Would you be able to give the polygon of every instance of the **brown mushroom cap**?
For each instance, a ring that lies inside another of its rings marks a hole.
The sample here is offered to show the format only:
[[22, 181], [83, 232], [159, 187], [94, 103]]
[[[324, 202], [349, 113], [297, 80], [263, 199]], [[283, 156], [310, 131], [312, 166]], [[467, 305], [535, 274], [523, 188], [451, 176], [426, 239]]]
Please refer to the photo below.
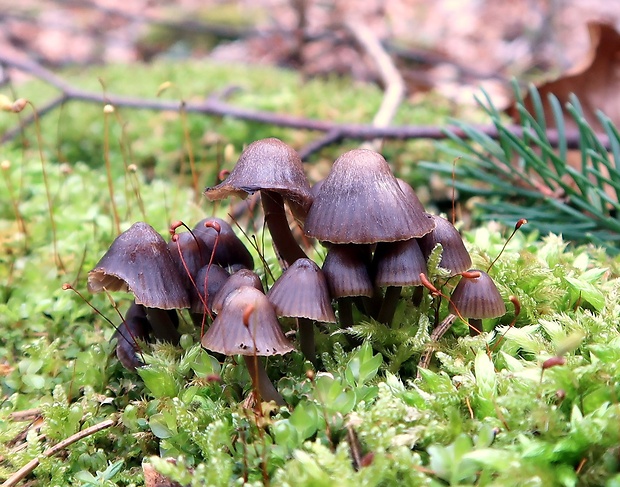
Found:
[[341, 245], [331, 245], [323, 265], [323, 271], [327, 280], [330, 294], [333, 299], [344, 297], [361, 296], [371, 297], [373, 293], [373, 286], [366, 265], [365, 258], [365, 254], [368, 250], [367, 246], [360, 246], [352, 244], [345, 244]]
[[322, 271], [311, 259], [301, 258], [294, 262], [280, 277], [268, 292], [267, 297], [274, 307], [278, 316], [306, 318], [317, 321], [336, 323], [336, 318], [332, 307], [326, 279]]
[[137, 222], [116, 238], [108, 250], [88, 276], [88, 290], [93, 293], [104, 291], [128, 291], [134, 293], [136, 304], [141, 304], [149, 308], [168, 309], [189, 308], [189, 300], [184, 281], [178, 270], [165, 241], [151, 226], [143, 222]]
[[450, 312], [456, 314], [456, 310], [465, 318], [481, 319], [498, 317], [506, 314], [506, 306], [495, 284], [492, 279], [486, 272], [473, 269], [468, 272], [478, 272], [481, 276], [473, 278], [463, 276], [452, 293], [449, 305]]
[[440, 262], [440, 267], [449, 270], [452, 276], [456, 275], [469, 269], [472, 263], [470, 256], [457, 229], [447, 219], [434, 215], [432, 215], [436, 225], [432, 231], [419, 239], [419, 244], [423, 254], [427, 259], [438, 243], [442, 245], [442, 254]]
[[378, 243], [374, 254], [372, 263], [375, 285], [382, 287], [391, 286], [417, 286], [421, 285], [420, 273], [427, 273], [426, 261], [420, 249], [416, 239], [411, 239], [407, 240], [394, 242], [384, 242]]
[[307, 215], [304, 230], [306, 235], [324, 241], [335, 243], [371, 243], [404, 240], [424, 235], [434, 229], [434, 223], [430, 216], [417, 208], [403, 192], [384, 158], [376, 152], [363, 149], [356, 149], [341, 155], [334, 163], [331, 171], [322, 184]]
[[[228, 279], [229, 275], [227, 271], [218, 265], [209, 265], [207, 264], [196, 273], [195, 280], [195, 287], [191, 286], [189, 293], [191, 302], [191, 312], [196, 313], [205, 313], [204, 301], [207, 303], [207, 308], [210, 309], [213, 303], [214, 297]], [[205, 290], [205, 281], [206, 283], [206, 293]]]
[[302, 217], [307, 211], [312, 201], [309, 185], [303, 169], [302, 161], [296, 151], [277, 138], [268, 138], [253, 142], [243, 151], [236, 165], [225, 180], [217, 186], [205, 189], [204, 195], [210, 200], [216, 200], [223, 199], [233, 194], [244, 198], [249, 194], [259, 190], [268, 190], [279, 193], [292, 204], [291, 208], [296, 215], [301, 211]]
[[220, 312], [228, 295], [237, 289], [243, 286], [252, 286], [264, 294], [264, 289], [259, 276], [251, 270], [245, 269], [240, 269], [228, 278], [217, 292], [213, 298], [212, 305], [211, 303], [212, 309], [216, 314]]
[[[295, 349], [284, 335], [280, 327], [275, 310], [265, 295], [253, 287], [243, 286], [230, 294], [226, 299], [222, 309], [203, 337], [201, 342], [203, 347], [209, 350], [227, 355], [250, 355], [267, 356], [287, 353]], [[252, 309], [248, 319], [248, 327], [244, 323], [244, 315], [248, 309]]]

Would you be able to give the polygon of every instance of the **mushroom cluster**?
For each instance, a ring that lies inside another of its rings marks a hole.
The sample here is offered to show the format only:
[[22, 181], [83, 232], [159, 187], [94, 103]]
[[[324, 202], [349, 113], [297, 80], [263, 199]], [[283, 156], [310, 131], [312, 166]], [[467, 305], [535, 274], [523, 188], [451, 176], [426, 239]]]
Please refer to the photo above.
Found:
[[[265, 399], [282, 403], [282, 398], [270, 384], [258, 357], [286, 353], [294, 349], [278, 325], [279, 317], [294, 318], [297, 322], [299, 346], [307, 360], [318, 366], [314, 342], [317, 323], [339, 323], [344, 329], [353, 325], [353, 306], [362, 313], [387, 325], [391, 323], [403, 287], [421, 287], [427, 272], [427, 258], [439, 243], [443, 248], [440, 265], [452, 276], [463, 274], [450, 305], [452, 312], [471, 319], [472, 328], [480, 332], [480, 319], [504, 314], [505, 306], [490, 276], [480, 271], [467, 272], [473, 263], [457, 230], [446, 219], [428, 214], [409, 185], [394, 176], [383, 156], [371, 150], [359, 149], [346, 152], [335, 161], [328, 176], [311, 188], [306, 178], [300, 158], [296, 151], [278, 139], [270, 138], [254, 142], [247, 147], [225, 180], [203, 192], [207, 200], [221, 200], [233, 195], [243, 197], [259, 191], [266, 225], [284, 272], [266, 293], [260, 278], [254, 271], [253, 257], [226, 221], [213, 217], [202, 220], [190, 231], [176, 234], [177, 224], [171, 227], [172, 238], [168, 243], [147, 223], [137, 223], [118, 237], [87, 278], [90, 292], [122, 290], [133, 292], [134, 304], [116, 335], [118, 339], [117, 356], [128, 369], [140, 366], [134, 338], [166, 340], [177, 344], [179, 339], [177, 310], [187, 308], [195, 324], [202, 328], [201, 343], [207, 350], [226, 355], [244, 355], [257, 392]], [[291, 225], [300, 225], [305, 239], [315, 239], [327, 248], [327, 253], [321, 267], [307, 256], [291, 229]]]

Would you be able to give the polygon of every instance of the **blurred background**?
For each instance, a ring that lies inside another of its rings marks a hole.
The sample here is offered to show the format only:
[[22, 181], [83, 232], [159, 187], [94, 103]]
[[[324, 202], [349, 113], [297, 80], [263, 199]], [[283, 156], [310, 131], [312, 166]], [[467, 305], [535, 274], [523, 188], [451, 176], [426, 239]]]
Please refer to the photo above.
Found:
[[299, 70], [307, 77], [346, 74], [358, 80], [377, 81], [376, 68], [360, 50], [345, 27], [346, 20], [354, 17], [370, 27], [396, 61], [407, 84], [409, 96], [433, 89], [459, 102], [471, 102], [471, 92], [483, 85], [497, 103], [508, 100], [508, 82], [513, 76], [523, 80], [538, 80], [555, 76], [575, 67], [587, 56], [590, 46], [586, 22], [592, 20], [615, 24], [620, 20], [620, 2], [600, 0], [339, 0], [261, 0], [257, 1], [183, 0], [172, 2], [160, 0], [0, 0], [0, 51], [34, 59], [49, 67], [78, 66], [105, 63], [149, 62], [155, 59], [203, 58], [284, 66]]

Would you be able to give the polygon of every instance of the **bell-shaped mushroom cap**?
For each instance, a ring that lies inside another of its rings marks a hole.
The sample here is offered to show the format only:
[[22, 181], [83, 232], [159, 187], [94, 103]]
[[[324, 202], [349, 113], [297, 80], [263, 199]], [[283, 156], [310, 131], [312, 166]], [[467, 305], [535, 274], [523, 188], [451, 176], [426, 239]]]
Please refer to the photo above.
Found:
[[336, 322], [336, 318], [332, 307], [326, 279], [322, 271], [312, 260], [305, 258], [300, 258], [293, 263], [280, 277], [268, 292], [267, 297], [274, 307], [278, 316], [305, 318], [321, 322]]
[[426, 213], [424, 208], [411, 185], [405, 181], [400, 178], [396, 178], [397, 181], [400, 188], [411, 203], [418, 212]]
[[94, 293], [105, 290], [112, 291], [129, 291], [134, 294], [135, 302], [149, 308], [170, 309], [189, 308], [189, 300], [184, 281], [178, 271], [164, 239], [149, 224], [137, 222], [116, 238], [106, 253], [88, 276], [88, 290]]
[[322, 268], [328, 283], [330, 295], [333, 299], [344, 297], [361, 296], [371, 297], [373, 293], [373, 286], [366, 265], [363, 254], [367, 250], [365, 246], [351, 245], [332, 245], [329, 250]]
[[[280, 327], [275, 310], [265, 295], [253, 287], [243, 286], [230, 294], [225, 301], [224, 306], [203, 337], [201, 342], [203, 347], [209, 350], [227, 355], [252, 355], [267, 356], [287, 353], [295, 349], [284, 335]], [[244, 321], [244, 314], [247, 321], [247, 327]], [[246, 313], [250, 310], [249, 319]]]
[[[204, 264], [208, 263], [215, 247], [215, 252], [213, 258], [213, 262], [225, 268], [240, 265], [249, 269], [253, 269], [254, 265], [253, 257], [240, 239], [238, 238], [230, 224], [220, 218], [214, 217], [210, 217], [202, 220], [196, 224], [192, 231], [196, 237], [204, 244], [207, 250], [207, 256]], [[218, 233], [213, 227], [204, 225], [209, 222], [216, 223], [220, 226], [219, 239], [216, 247], [215, 243]]]
[[280, 140], [275, 138], [268, 138], [253, 142], [243, 151], [236, 165], [225, 180], [217, 186], [205, 189], [204, 195], [210, 200], [217, 200], [226, 198], [232, 194], [243, 197], [260, 190], [270, 190], [278, 193], [294, 205], [293, 210], [302, 209], [302, 216], [308, 209], [312, 201], [309, 185], [303, 169], [302, 161], [296, 151]]
[[419, 239], [419, 244], [423, 254], [427, 259], [437, 244], [441, 244], [443, 250], [440, 262], [440, 267], [449, 270], [451, 277], [469, 269], [472, 263], [470, 255], [466, 249], [461, 236], [456, 228], [446, 219], [435, 215], [431, 215], [437, 226], [432, 231]]
[[229, 277], [215, 295], [210, 308], [217, 314], [221, 311], [225, 301], [229, 294], [241, 287], [246, 286], [254, 287], [262, 293], [264, 294], [264, 289], [259, 276], [251, 270], [245, 269], [240, 269]]
[[451, 296], [449, 307], [450, 312], [456, 314], [456, 310], [465, 318], [481, 319], [498, 317], [506, 314], [506, 306], [495, 284], [492, 279], [486, 272], [473, 269], [467, 272], [480, 273], [479, 277], [467, 277], [463, 276], [455, 288]]
[[[211, 309], [213, 303], [214, 297], [228, 279], [229, 275], [227, 271], [218, 265], [208, 265], [208, 264], [199, 269], [194, 280], [196, 286], [191, 285], [189, 293], [191, 304], [190, 310], [194, 313], [205, 313], [204, 303], [207, 303], [207, 309]], [[205, 290], [205, 283], [206, 285], [206, 293]]]
[[372, 263], [375, 285], [380, 287], [393, 286], [417, 286], [421, 285], [420, 273], [427, 273], [426, 261], [423, 256], [416, 239], [411, 239], [407, 240], [394, 242], [384, 242], [378, 243], [374, 254]]
[[306, 235], [324, 241], [335, 243], [374, 243], [382, 241], [399, 241], [421, 236], [432, 230], [434, 223], [430, 216], [422, 212], [406, 197], [392, 173], [385, 159], [379, 154], [371, 150], [357, 149], [345, 153], [336, 160], [329, 175], [325, 179], [308, 213], [304, 228]]

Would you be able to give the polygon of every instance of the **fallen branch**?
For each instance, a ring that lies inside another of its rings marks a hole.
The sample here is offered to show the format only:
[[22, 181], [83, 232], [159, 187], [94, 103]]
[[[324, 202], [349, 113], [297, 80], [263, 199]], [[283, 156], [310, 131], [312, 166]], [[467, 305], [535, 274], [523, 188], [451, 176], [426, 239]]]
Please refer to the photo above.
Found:
[[[183, 103], [183, 108], [186, 112], [233, 118], [293, 129], [314, 131], [330, 134], [332, 143], [346, 139], [359, 140], [371, 140], [379, 138], [403, 140], [418, 139], [442, 140], [447, 138], [450, 132], [461, 138], [468, 138], [467, 134], [459, 127], [448, 125], [444, 127], [403, 125], [399, 126], [377, 127], [367, 124], [338, 123], [326, 120], [312, 119], [243, 108], [232, 105], [215, 96], [211, 96], [202, 102], [189, 102]], [[28, 73], [60, 90], [67, 101], [80, 101], [104, 104], [111, 104], [117, 107], [162, 111], [179, 111], [182, 102], [141, 98], [93, 92], [76, 88], [36, 62], [18, 59], [0, 52], [0, 65]], [[580, 136], [577, 130], [567, 131], [565, 133], [566, 146], [570, 149], [580, 148]], [[474, 127], [493, 139], [498, 139], [498, 134], [496, 127], [492, 125]], [[558, 132], [553, 129], [547, 129], [547, 137], [551, 145], [557, 147], [559, 142]], [[520, 138], [523, 134], [523, 128], [517, 125], [510, 125], [509, 131]], [[599, 142], [609, 150], [610, 144], [606, 135], [598, 134]]]
[[38, 408], [31, 409], [13, 412], [9, 414], [9, 419], [16, 422], [25, 421], [30, 421], [37, 418], [41, 416], [41, 410], [42, 409]]
[[[82, 439], [92, 435], [115, 424], [116, 420], [107, 420], [78, 432], [44, 451], [41, 455], [41, 457], [51, 457], [72, 444]], [[8, 478], [0, 487], [13, 487], [33, 471], [40, 463], [40, 458], [34, 458], [20, 469]]]
[[[372, 122], [372, 126], [377, 127], [388, 127], [393, 119], [404, 97], [406, 89], [403, 78], [379, 40], [372, 30], [361, 21], [350, 19], [344, 23], [356, 40], [376, 65], [378, 71], [384, 86], [384, 95], [380, 106]], [[380, 151], [382, 144], [382, 139], [376, 139], [366, 144], [366, 148], [377, 151]]]

